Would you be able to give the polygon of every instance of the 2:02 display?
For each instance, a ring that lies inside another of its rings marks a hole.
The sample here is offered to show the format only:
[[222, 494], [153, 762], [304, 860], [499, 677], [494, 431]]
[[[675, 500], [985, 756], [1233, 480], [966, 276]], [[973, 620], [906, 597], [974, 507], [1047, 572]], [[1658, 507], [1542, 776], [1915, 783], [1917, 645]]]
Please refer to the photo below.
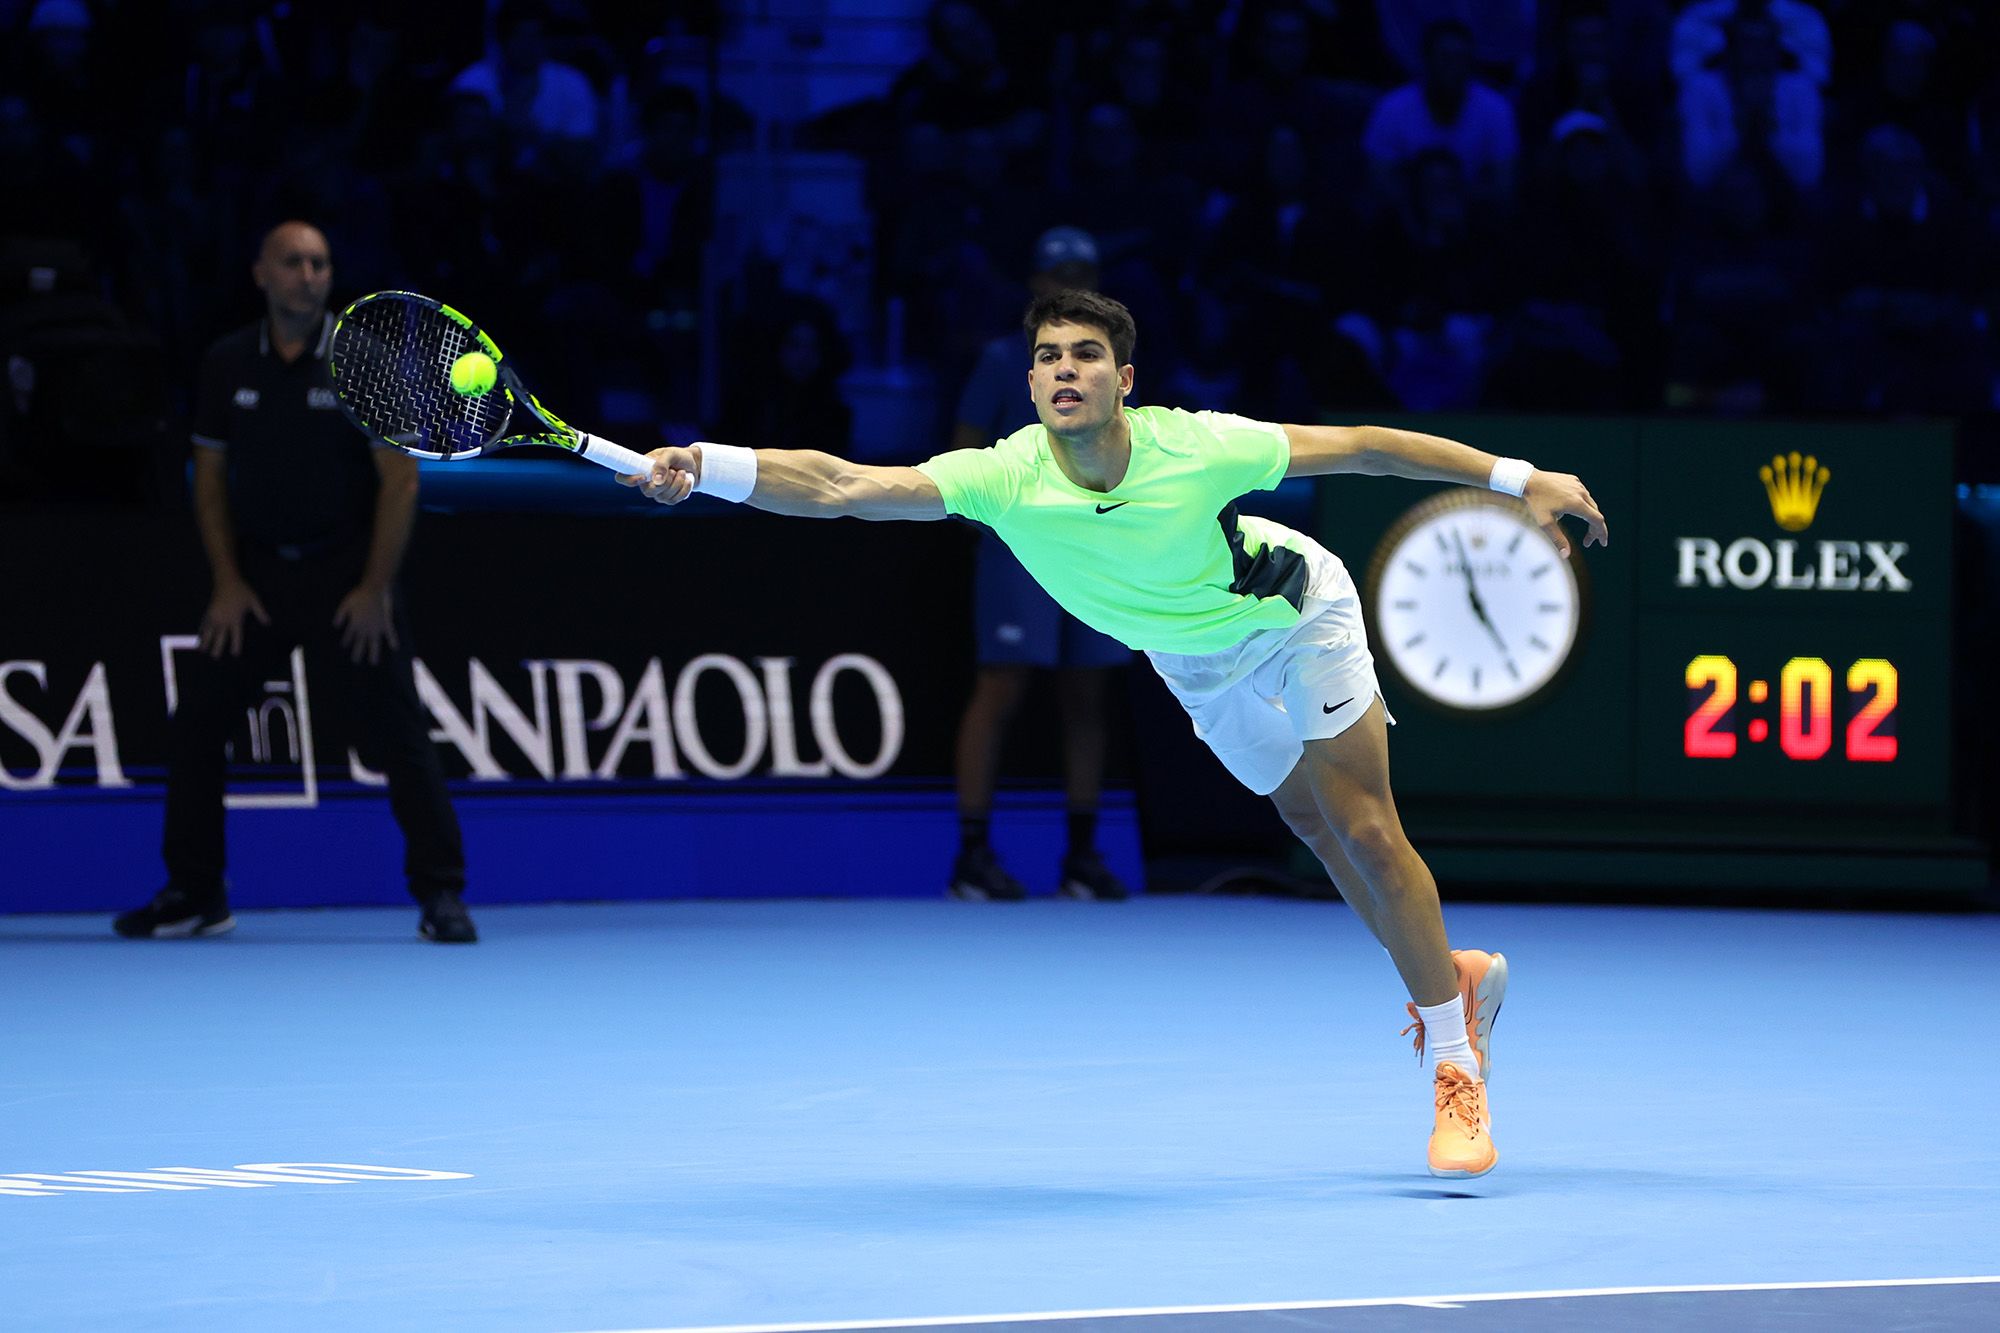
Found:
[[[1873, 657], [1856, 659], [1845, 669], [1844, 690], [1836, 689], [1835, 669], [1822, 657], [1800, 656], [1786, 662], [1778, 676], [1777, 746], [1790, 760], [1813, 761], [1834, 757], [1857, 763], [1893, 763], [1899, 756], [1895, 722], [1898, 699], [1898, 670], [1889, 660]], [[1684, 734], [1684, 754], [1691, 759], [1727, 760], [1739, 754], [1739, 670], [1733, 659], [1719, 655], [1700, 655], [1689, 661], [1685, 674], [1689, 702]], [[1740, 696], [1745, 714], [1770, 702], [1769, 680], [1752, 678]], [[1768, 718], [1752, 715], [1742, 728], [1741, 738], [1756, 746], [1767, 742], [1773, 733]]]

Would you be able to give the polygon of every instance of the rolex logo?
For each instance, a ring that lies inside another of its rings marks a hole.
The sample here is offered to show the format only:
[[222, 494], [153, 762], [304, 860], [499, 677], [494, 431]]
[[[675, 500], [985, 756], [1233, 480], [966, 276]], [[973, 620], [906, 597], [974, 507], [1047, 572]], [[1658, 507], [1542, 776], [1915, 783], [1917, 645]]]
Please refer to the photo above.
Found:
[[1822, 493], [1830, 477], [1830, 471], [1820, 465], [1816, 457], [1795, 452], [1774, 456], [1770, 464], [1759, 469], [1759, 476], [1765, 487], [1775, 521], [1786, 531], [1803, 531], [1813, 522]]

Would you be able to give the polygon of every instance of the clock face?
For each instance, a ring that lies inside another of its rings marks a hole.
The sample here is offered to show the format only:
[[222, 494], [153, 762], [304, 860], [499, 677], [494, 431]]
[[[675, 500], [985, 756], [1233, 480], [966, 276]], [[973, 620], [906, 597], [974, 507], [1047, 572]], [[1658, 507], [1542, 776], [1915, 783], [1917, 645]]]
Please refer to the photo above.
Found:
[[1499, 710], [1522, 704], [1555, 681], [1577, 643], [1585, 597], [1574, 562], [1563, 559], [1520, 501], [1507, 496], [1465, 488], [1422, 502], [1393, 524], [1377, 551], [1369, 571], [1367, 600], [1381, 655], [1394, 674], [1420, 695], [1449, 708], [1472, 711]]

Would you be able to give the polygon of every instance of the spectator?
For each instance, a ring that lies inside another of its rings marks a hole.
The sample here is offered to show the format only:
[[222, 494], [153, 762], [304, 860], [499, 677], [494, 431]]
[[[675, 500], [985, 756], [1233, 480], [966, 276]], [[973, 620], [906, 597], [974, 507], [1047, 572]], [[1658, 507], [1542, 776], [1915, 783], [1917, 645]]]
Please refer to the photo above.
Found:
[[265, 181], [258, 213], [263, 216], [342, 216], [344, 221], [339, 232], [344, 271], [361, 291], [377, 290], [401, 282], [404, 269], [393, 242], [395, 205], [383, 183], [357, 166], [344, 126], [294, 123], [285, 159]]
[[1306, 136], [1308, 156], [1316, 173], [1339, 179], [1353, 178], [1364, 165], [1354, 150], [1376, 90], [1366, 86], [1336, 83], [1313, 72], [1313, 26], [1306, 9], [1295, 3], [1274, 3], [1246, 23], [1247, 39], [1235, 53], [1236, 71], [1215, 100], [1208, 118], [1212, 127], [1208, 175], [1220, 187], [1233, 192], [1248, 187], [1257, 174], [1256, 156], [1241, 152], [1243, 142], [1263, 143], [1277, 125], [1290, 125]]
[[386, 774], [391, 807], [406, 838], [409, 890], [421, 905], [420, 934], [436, 942], [473, 942], [477, 934], [461, 900], [465, 874], [460, 834], [413, 678], [411, 639], [394, 583], [416, 514], [417, 464], [404, 453], [370, 444], [337, 412], [325, 359], [334, 321], [326, 308], [333, 270], [325, 238], [306, 222], [286, 222], [267, 234], [251, 272], [266, 300], [266, 317], [216, 342], [203, 364], [194, 433], [196, 515], [214, 581], [197, 652], [184, 660], [170, 735], [164, 847], [169, 882], [148, 904], [116, 918], [116, 933], [133, 938], [213, 936], [234, 928], [224, 876], [225, 743], [246, 699], [302, 644], [316, 677], [333, 682], [347, 702], [364, 760]]
[[1467, 409], [1478, 404], [1494, 350], [1495, 323], [1499, 312], [1511, 305], [1515, 265], [1494, 208], [1473, 196], [1460, 157], [1441, 146], [1420, 152], [1403, 168], [1398, 208], [1367, 249], [1375, 350], [1385, 382], [1401, 406], [1420, 411]]
[[1494, 374], [1487, 404], [1527, 410], [1644, 410], [1656, 404], [1659, 265], [1653, 202], [1635, 155], [1628, 153], [1610, 125], [1594, 112], [1577, 109], [1558, 121], [1526, 194], [1521, 259], [1526, 298], [1510, 328], [1503, 364]]
[[497, 52], [465, 68], [452, 83], [452, 92], [480, 95], [492, 106], [508, 136], [529, 157], [539, 148], [566, 140], [596, 140], [602, 131], [602, 114], [598, 96], [583, 72], [550, 58], [548, 53], [547, 10], [535, 0], [506, 0], [495, 16]]
[[1974, 97], [1969, 114], [1969, 155], [1972, 184], [1976, 199], [1986, 213], [1988, 233], [2000, 236], [2000, 73]]
[[606, 186], [607, 234], [603, 239], [611, 257], [625, 263], [625, 300], [643, 326], [648, 365], [644, 372], [676, 419], [685, 419], [700, 393], [704, 255], [714, 226], [715, 192], [714, 166], [701, 135], [701, 103], [692, 89], [677, 83], [654, 88], [641, 102], [638, 140], [620, 156]]
[[[405, 175], [399, 197], [429, 200], [426, 209], [395, 209], [396, 246], [411, 270], [412, 282], [427, 290], [487, 292], [489, 300], [505, 301], [513, 290], [504, 240], [508, 224], [506, 212], [514, 178], [505, 155], [505, 137], [493, 104], [481, 94], [461, 90], [446, 96], [441, 123], [420, 139], [416, 158]], [[505, 308], [479, 316], [495, 328], [513, 328]], [[449, 231], [434, 224], [439, 215], [453, 219]]]
[[117, 244], [111, 248], [131, 309], [164, 343], [171, 396], [182, 404], [196, 373], [203, 337], [224, 321], [231, 304], [216, 289], [232, 255], [230, 216], [222, 211], [202, 180], [191, 135], [184, 127], [170, 126], [157, 130], [124, 168], [129, 187], [119, 192], [115, 213]]
[[194, 26], [194, 59], [186, 68], [178, 99], [182, 119], [192, 131], [198, 155], [210, 163], [210, 187], [232, 193], [246, 190], [274, 154], [278, 130], [287, 116], [280, 77], [259, 41], [256, 22], [248, 6], [225, 2], [199, 9]]
[[1785, 177], [1770, 166], [1739, 158], [1727, 162], [1712, 182], [1691, 195], [1668, 281], [1663, 320], [1671, 332], [1666, 403], [1671, 407], [1703, 411], [1752, 412], [1796, 402], [1797, 347], [1793, 319], [1809, 289], [1811, 270], [1796, 219], [1799, 213], [1796, 194]]
[[1672, 34], [1671, 66], [1676, 80], [1684, 85], [1702, 73], [1713, 73], [1724, 63], [1727, 50], [1736, 40], [1730, 26], [1739, 19], [1768, 20], [1783, 69], [1801, 74], [1816, 88], [1826, 87], [1832, 74], [1833, 49], [1829, 27], [1821, 12], [1805, 0], [1695, 0], [1677, 17]]
[[1514, 111], [1502, 94], [1472, 78], [1472, 42], [1464, 23], [1443, 19], [1426, 29], [1422, 78], [1385, 94], [1371, 113], [1362, 143], [1386, 195], [1396, 194], [1392, 177], [1425, 150], [1442, 149], [1456, 156], [1473, 191], [1491, 201], [1510, 201], [1519, 146]]
[[1604, 125], [1604, 132], [1623, 149], [1653, 155], [1660, 149], [1664, 123], [1659, 109], [1667, 102], [1663, 61], [1653, 71], [1623, 67], [1618, 60], [1612, 16], [1602, 7], [1576, 8], [1562, 22], [1554, 60], [1530, 79], [1520, 94], [1519, 122], [1524, 140], [1531, 144], [1552, 142], [1556, 123], [1576, 111], [1588, 112]]
[[1814, 356], [1809, 364], [1825, 372], [1814, 381], [1814, 405], [1845, 410], [1956, 413], [1985, 408], [1993, 366], [1989, 325], [1993, 270], [1974, 224], [1949, 186], [1928, 168], [1921, 143], [1900, 125], [1874, 127], [1861, 142], [1861, 191], [1827, 229], [1820, 280], [1834, 300], [1833, 349]]
[[[918, 122], [901, 126], [894, 156], [878, 164], [869, 182], [885, 298], [904, 303], [906, 343], [938, 371], [956, 374], [977, 355], [978, 344], [967, 333], [966, 311], [988, 311], [992, 305], [994, 260], [982, 247], [982, 237], [968, 234], [964, 224], [964, 178], [957, 154], [958, 137], [933, 124]], [[940, 201], [941, 206], [910, 207], [907, 200]]]
[[1418, 74], [1428, 62], [1427, 48], [1431, 29], [1441, 22], [1449, 22], [1465, 31], [1470, 45], [1469, 54], [1484, 78], [1504, 87], [1513, 87], [1525, 73], [1531, 61], [1536, 28], [1538, 0], [1374, 0], [1386, 49], [1405, 73]]
[[1026, 148], [1041, 133], [1042, 117], [1036, 112], [1026, 91], [1000, 58], [1000, 49], [990, 22], [969, 0], [937, 0], [927, 17], [927, 47], [917, 62], [897, 76], [888, 97], [898, 125], [920, 120], [948, 131], [981, 128], [996, 130], [1010, 151]]
[[691, 309], [699, 294], [702, 254], [713, 224], [714, 193], [713, 162], [703, 151], [700, 133], [700, 102], [691, 88], [670, 83], [653, 90], [642, 103], [639, 142], [619, 167], [637, 210], [637, 247], [631, 255], [631, 273], [652, 293], [676, 309]]
[[1067, 219], [1094, 237], [1101, 283], [1147, 324], [1154, 342], [1149, 364], [1165, 368], [1179, 361], [1177, 296], [1195, 250], [1195, 223], [1200, 214], [1198, 189], [1185, 167], [1149, 170], [1137, 131], [1128, 112], [1110, 103], [1091, 107], [1078, 131], [1079, 154], [1067, 186], [1053, 191], [1046, 204], [1049, 214]]
[[102, 168], [100, 157], [107, 133], [114, 125], [103, 89], [106, 81], [97, 63], [91, 14], [81, 0], [37, 0], [26, 24], [26, 48], [21, 85], [44, 124], [50, 127], [63, 149], [81, 165]]
[[48, 132], [46, 124], [22, 96], [0, 92], [0, 172], [7, 185], [0, 193], [0, 236], [61, 237], [89, 244], [97, 238], [103, 219], [103, 205], [89, 173]]
[[1173, 66], [1170, 45], [1164, 36], [1140, 30], [1118, 44], [1116, 56], [1098, 66], [1109, 70], [1109, 86], [1104, 89], [1104, 99], [1125, 111], [1139, 133], [1148, 155], [1160, 166], [1185, 161], [1188, 148], [1199, 138], [1200, 126], [1199, 102], [1185, 95], [1184, 74]]
[[1282, 124], [1269, 132], [1261, 146], [1259, 180], [1233, 204], [1217, 231], [1205, 264], [1204, 283], [1230, 313], [1235, 345], [1260, 347], [1260, 354], [1246, 359], [1246, 377], [1236, 396], [1247, 414], [1286, 420], [1308, 416], [1316, 406], [1309, 370], [1322, 364], [1325, 341], [1333, 335], [1327, 295], [1340, 276], [1338, 263], [1354, 253], [1353, 218], [1310, 168], [1302, 135]]
[[1939, 41], [1932, 29], [1916, 19], [1904, 18], [1888, 23], [1878, 39], [1863, 49], [1880, 52], [1879, 60], [1863, 69], [1857, 88], [1840, 103], [1849, 143], [1857, 148], [1860, 137], [1873, 127], [1891, 123], [1909, 132], [1923, 148], [1930, 167], [1959, 182], [1965, 179], [1967, 140], [1966, 105], [1939, 85]]
[[1195, 186], [1181, 170], [1153, 177], [1147, 173], [1143, 144], [1131, 115], [1121, 105], [1102, 103], [1088, 109], [1077, 135], [1079, 150], [1071, 178], [1056, 190], [1050, 208], [1093, 234], [1105, 269], [1132, 262], [1175, 273], [1175, 256], [1184, 253], [1188, 223], [1195, 213]]
[[851, 356], [832, 309], [816, 298], [789, 293], [774, 303], [775, 310], [759, 315], [736, 332], [729, 364], [733, 372], [715, 433], [722, 438], [745, 441], [750, 447], [815, 449], [845, 457], [852, 451], [852, 412], [839, 387], [839, 378], [848, 370]]
[[1806, 73], [1784, 69], [1778, 26], [1769, 15], [1746, 7], [1727, 21], [1729, 40], [1720, 70], [1701, 68], [1682, 78], [1679, 101], [1683, 169], [1687, 180], [1698, 188], [1713, 185], [1739, 157], [1758, 165], [1768, 158], [1802, 192], [1818, 185], [1824, 168], [1823, 116], [1820, 89]]

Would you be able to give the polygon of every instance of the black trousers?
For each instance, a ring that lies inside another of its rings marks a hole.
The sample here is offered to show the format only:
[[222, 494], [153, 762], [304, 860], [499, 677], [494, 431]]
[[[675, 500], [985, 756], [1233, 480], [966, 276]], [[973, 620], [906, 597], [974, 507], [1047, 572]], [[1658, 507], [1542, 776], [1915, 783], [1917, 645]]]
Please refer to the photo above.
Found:
[[465, 877], [461, 834], [413, 676], [410, 635], [399, 598], [393, 616], [399, 647], [385, 648], [377, 665], [353, 662], [332, 619], [340, 601], [355, 586], [365, 565], [365, 550], [358, 546], [297, 559], [248, 549], [239, 556], [244, 574], [272, 620], [269, 626], [246, 614], [241, 656], [214, 659], [201, 652], [181, 654], [177, 663], [178, 704], [170, 725], [163, 853], [170, 882], [197, 895], [221, 891], [225, 862], [224, 804], [227, 740], [264, 681], [289, 675], [288, 655], [296, 645], [305, 647], [309, 691], [316, 703], [331, 704], [364, 763], [386, 776], [391, 809], [406, 841], [405, 869], [411, 894], [422, 903], [443, 890], [462, 890]]

